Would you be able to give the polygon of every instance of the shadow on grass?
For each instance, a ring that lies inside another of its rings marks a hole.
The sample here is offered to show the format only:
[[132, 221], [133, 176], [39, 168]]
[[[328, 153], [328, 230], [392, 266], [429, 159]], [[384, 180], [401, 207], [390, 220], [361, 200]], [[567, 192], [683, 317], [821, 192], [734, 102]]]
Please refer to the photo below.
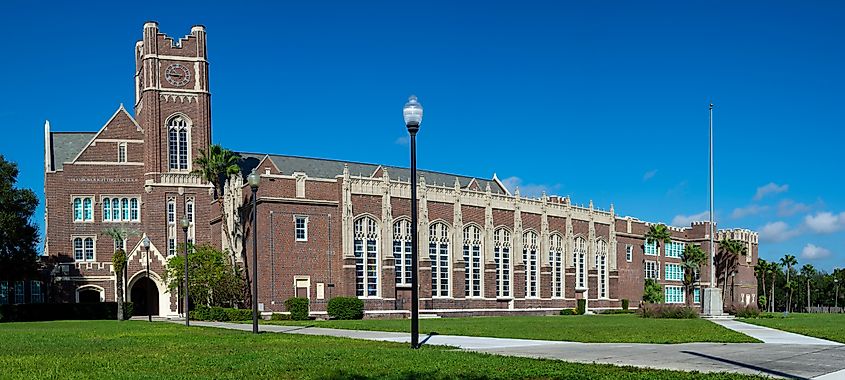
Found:
[[809, 378], [802, 377], [787, 373], [762, 367], [737, 361], [692, 351], [684, 350], [680, 352], [692, 355], [741, 367], [780, 377], [801, 380], [809, 380]]

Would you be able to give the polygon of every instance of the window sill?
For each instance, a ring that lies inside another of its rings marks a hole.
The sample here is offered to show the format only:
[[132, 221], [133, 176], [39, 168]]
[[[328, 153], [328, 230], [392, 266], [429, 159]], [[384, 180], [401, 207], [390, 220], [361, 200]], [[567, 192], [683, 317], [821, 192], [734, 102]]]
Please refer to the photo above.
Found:
[[508, 297], [496, 297], [496, 301], [510, 301], [514, 299], [514, 297], [510, 296], [506, 296]]

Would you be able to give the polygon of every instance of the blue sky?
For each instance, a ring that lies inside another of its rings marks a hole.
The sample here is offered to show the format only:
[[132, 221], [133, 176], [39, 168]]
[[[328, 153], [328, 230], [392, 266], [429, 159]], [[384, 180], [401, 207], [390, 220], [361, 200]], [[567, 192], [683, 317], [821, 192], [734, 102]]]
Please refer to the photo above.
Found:
[[543, 192], [572, 196], [573, 202], [607, 208], [613, 202], [619, 214], [678, 224], [707, 217], [707, 103], [716, 103], [716, 215], [721, 227], [745, 227], [761, 231], [761, 256], [769, 260], [790, 253], [825, 270], [845, 266], [845, 200], [842, 147], [843, 133], [845, 4], [838, 2], [527, 2], [314, 2], [242, 4], [235, 8], [211, 2], [139, 4], [4, 2], [0, 104], [0, 153], [21, 164], [20, 184], [43, 194], [43, 122], [48, 118], [56, 131], [96, 131], [122, 102], [130, 108], [133, 101], [133, 47], [146, 20], [158, 20], [162, 31], [176, 38], [187, 34], [194, 23], [207, 25], [213, 99], [213, 140], [231, 149], [407, 165], [407, 142], [400, 109], [410, 93], [418, 95], [426, 111], [418, 141], [420, 167], [483, 177], [499, 176], [531, 196]]

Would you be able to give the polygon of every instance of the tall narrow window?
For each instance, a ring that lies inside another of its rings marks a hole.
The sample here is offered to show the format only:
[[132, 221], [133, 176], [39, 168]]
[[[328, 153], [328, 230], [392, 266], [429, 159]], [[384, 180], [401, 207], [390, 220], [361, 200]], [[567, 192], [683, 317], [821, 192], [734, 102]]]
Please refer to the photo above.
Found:
[[633, 256], [633, 246], [631, 245], [626, 245], [626, 261], [628, 262], [632, 262]]
[[119, 163], [123, 163], [127, 162], [127, 143], [123, 142], [122, 142], [118, 144], [118, 161]]
[[110, 198], [103, 198], [102, 202], [103, 212], [103, 221], [111, 221], [112, 217], [111, 212], [111, 202]]
[[187, 120], [180, 116], [178, 116], [171, 119], [168, 124], [168, 132], [169, 166], [170, 170], [188, 170], [188, 150], [189, 152], [188, 130], [189, 126]]
[[538, 261], [538, 251], [537, 234], [529, 231], [524, 234], [524, 239], [523, 260], [525, 267], [525, 297], [538, 297], [539, 268]]
[[83, 240], [82, 238], [74, 238], [73, 241], [74, 255], [74, 259], [77, 261], [84, 261]]
[[443, 223], [431, 223], [429, 230], [430, 234], [429, 249], [429, 254], [432, 264], [431, 270], [432, 274], [431, 282], [432, 288], [432, 297], [448, 297], [450, 293], [450, 283], [449, 236], [448, 227]]
[[74, 198], [73, 201], [74, 218], [73, 218], [75, 222], [78, 221], [83, 221], [82, 202], [82, 198]]
[[304, 242], [308, 240], [307, 228], [308, 226], [308, 216], [295, 216], [295, 240], [297, 241]]
[[607, 243], [603, 240], [596, 240], [596, 264], [598, 272], [598, 298], [608, 298], [608, 275], [607, 256], [608, 252]]
[[195, 220], [194, 217], [194, 203], [193, 199], [188, 199], [185, 205], [185, 209], [186, 217], [189, 222], [189, 224], [193, 225]]
[[465, 278], [465, 297], [481, 297], [482, 293], [482, 275], [483, 271], [481, 266], [482, 262], [481, 258], [482, 246], [481, 231], [477, 226], [471, 225], [463, 229], [463, 236], [464, 243], [463, 248], [463, 259], [466, 265]]
[[140, 220], [139, 215], [139, 202], [137, 198], [131, 198], [130, 201], [130, 217], [131, 221], [138, 221]]
[[176, 253], [176, 239], [174, 238], [168, 238], [168, 256], [174, 256]]
[[121, 201], [121, 220], [126, 221], [130, 220], [129, 213], [129, 199], [127, 198], [122, 198]]
[[510, 258], [511, 238], [510, 232], [505, 229], [501, 228], [494, 231], [494, 262], [496, 265], [496, 297], [511, 297], [511, 262]]
[[3, 305], [8, 304], [8, 282], [6, 281], [0, 281], [0, 305]]
[[550, 236], [549, 253], [549, 263], [551, 264], [552, 274], [552, 297], [561, 298], [564, 294], [564, 275], [565, 277], [563, 262], [564, 247], [563, 246], [563, 238], [558, 234], [553, 234]]
[[30, 303], [43, 303], [43, 294], [41, 288], [41, 281], [32, 280], [30, 284]]
[[356, 275], [356, 295], [359, 297], [378, 297], [378, 292], [379, 275], [378, 266], [378, 226], [374, 219], [368, 217], [364, 217], [354, 221], [354, 251]]
[[93, 203], [92, 198], [88, 197], [90, 198], [84, 198], [83, 201], [83, 217], [85, 221], [89, 221], [93, 220]]
[[94, 261], [95, 255], [94, 242], [93, 238], [85, 238], [84, 241], [84, 249], [85, 261]]
[[114, 249], [115, 251], [120, 250], [124, 250], [125, 252], [125, 243], [126, 243], [125, 239], [118, 239], [114, 240]]
[[167, 203], [167, 223], [170, 224], [175, 224], [176, 222], [176, 205], [175, 200], [171, 199], [169, 199]]
[[412, 249], [411, 242], [411, 225], [409, 221], [403, 219], [394, 223], [393, 228], [393, 254], [395, 265], [396, 284], [399, 285], [411, 284], [411, 253]]
[[24, 281], [15, 281], [15, 286], [14, 284], [15, 290], [15, 304], [22, 304], [25, 302], [24, 285]]
[[582, 237], [578, 236], [575, 240], [573, 252], [573, 263], [575, 264], [576, 274], [576, 286], [579, 288], [586, 288], [586, 275], [587, 271], [586, 264], [586, 256], [587, 252], [586, 247], [586, 240]]

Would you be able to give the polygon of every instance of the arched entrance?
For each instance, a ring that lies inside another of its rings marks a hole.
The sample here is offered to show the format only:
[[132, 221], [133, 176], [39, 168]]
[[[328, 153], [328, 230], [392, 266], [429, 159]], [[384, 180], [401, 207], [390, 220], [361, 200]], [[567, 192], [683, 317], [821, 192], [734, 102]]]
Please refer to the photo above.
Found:
[[154, 281], [146, 277], [141, 277], [132, 286], [130, 294], [130, 298], [134, 305], [134, 315], [139, 316], [145, 316], [149, 314], [154, 315], [159, 315], [159, 290]]
[[78, 303], [97, 303], [101, 302], [101, 294], [99, 290], [92, 288], [87, 288], [78, 290]]

